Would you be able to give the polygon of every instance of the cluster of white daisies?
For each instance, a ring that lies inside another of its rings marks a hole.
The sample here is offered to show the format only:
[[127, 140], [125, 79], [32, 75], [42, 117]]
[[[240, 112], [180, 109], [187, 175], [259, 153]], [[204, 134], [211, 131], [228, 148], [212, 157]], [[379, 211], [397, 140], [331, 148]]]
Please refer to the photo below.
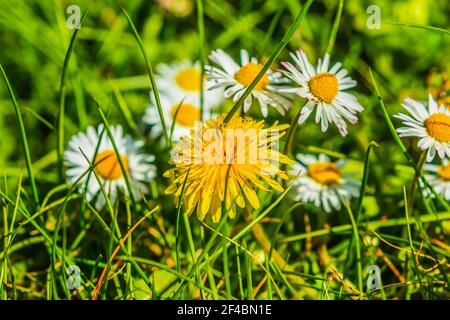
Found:
[[[295, 54], [291, 54], [292, 62], [282, 62], [283, 70], [268, 70], [260, 79], [242, 105], [245, 113], [253, 105], [259, 105], [261, 113], [266, 118], [271, 106], [282, 115], [292, 108], [295, 96], [307, 100], [300, 112], [299, 124], [303, 124], [315, 110], [315, 121], [324, 133], [334, 123], [343, 137], [348, 134], [347, 123], [356, 124], [358, 120], [357, 114], [364, 110], [355, 96], [346, 91], [356, 86], [356, 81], [351, 78], [339, 62], [331, 65], [328, 53], [313, 66], [303, 51], [299, 50]], [[200, 65], [187, 62], [159, 66], [156, 81], [160, 95], [164, 119], [169, 128], [173, 128], [172, 141], [179, 141], [181, 136], [189, 134], [195, 122], [211, 118], [215, 111], [228, 99], [237, 102], [264, 66], [245, 50], [241, 50], [239, 63], [222, 50], [218, 48], [209, 55], [212, 65], [206, 65], [203, 86]], [[121, 166], [108, 136], [101, 125], [97, 129], [89, 127], [86, 133], [79, 133], [71, 139], [65, 157], [69, 182], [79, 182], [81, 190], [85, 192], [88, 200], [96, 199], [96, 206], [101, 207], [105, 203], [99, 183], [103, 184], [113, 202], [118, 192], [128, 193], [122, 168], [128, 175], [137, 196], [146, 191], [146, 182], [155, 176], [155, 167], [150, 163], [154, 157], [140, 152], [143, 143], [134, 141], [128, 136], [124, 136], [122, 126], [111, 128], [123, 164]], [[328, 212], [334, 209], [339, 210], [344, 200], [358, 195], [360, 182], [342, 171], [345, 161], [334, 162], [324, 154], [316, 155], [297, 154], [298, 163], [290, 170], [295, 178], [295, 200], [312, 203]], [[428, 150], [427, 160], [432, 160], [436, 152], [442, 158], [450, 155], [450, 113], [445, 107], [440, 106], [430, 97], [427, 110], [423, 104], [410, 99], [405, 100], [404, 108], [412, 115], [397, 115], [407, 126], [399, 129], [400, 136], [419, 136], [419, 148]], [[427, 165], [426, 169], [430, 171], [430, 181], [441, 194], [450, 200], [450, 169], [445, 161], [441, 166]], [[151, 101], [142, 120], [151, 128], [150, 135], [156, 138], [162, 134], [162, 126], [152, 94]], [[201, 108], [201, 87], [205, 88], [203, 108]], [[92, 164], [95, 168], [94, 174], [86, 174]]]

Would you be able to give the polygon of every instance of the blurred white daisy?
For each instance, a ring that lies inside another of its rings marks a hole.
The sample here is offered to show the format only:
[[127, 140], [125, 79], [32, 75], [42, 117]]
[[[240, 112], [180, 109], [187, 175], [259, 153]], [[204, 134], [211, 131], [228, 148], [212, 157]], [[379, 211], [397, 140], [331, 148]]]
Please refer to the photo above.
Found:
[[[206, 66], [206, 71], [208, 75], [208, 81], [213, 84], [210, 89], [219, 88], [224, 88], [224, 98], [232, 98], [235, 103], [239, 99], [264, 66], [256, 58], [250, 57], [248, 52], [242, 49], [240, 56], [240, 64], [236, 63], [227, 53], [220, 49], [216, 49], [209, 55], [209, 59], [219, 67], [210, 66]], [[279, 93], [282, 84], [287, 82], [280, 72], [275, 72], [269, 69], [256, 85], [249, 96], [244, 100], [244, 112], [248, 112], [254, 97], [260, 105], [262, 114], [265, 118], [268, 114], [268, 106], [273, 106], [280, 114], [284, 115], [286, 111], [290, 109], [292, 105], [291, 101], [285, 96]]]
[[[433, 188], [435, 192], [440, 194], [448, 201], [450, 201], [450, 164], [448, 160], [444, 159], [441, 165], [429, 164], [424, 165], [425, 177], [429, 183]], [[431, 191], [424, 189], [425, 195], [429, 195]]]
[[282, 92], [294, 93], [309, 100], [302, 109], [298, 124], [305, 122], [316, 106], [315, 123], [321, 122], [321, 129], [324, 133], [327, 130], [330, 123], [334, 123], [343, 137], [348, 134], [346, 120], [353, 124], [359, 122], [356, 114], [364, 110], [363, 106], [359, 103], [356, 97], [344, 91], [357, 85], [356, 81], [350, 78], [346, 69], [341, 68], [342, 64], [339, 61], [330, 68], [330, 58], [329, 54], [325, 54], [323, 61], [319, 59], [317, 66], [313, 67], [303, 51], [299, 50], [295, 54], [291, 53], [291, 56], [295, 63], [295, 66], [289, 62], [280, 62], [288, 70], [283, 72], [286, 76], [296, 83], [298, 87], [283, 89]]
[[353, 197], [358, 196], [360, 187], [360, 181], [353, 178], [348, 174], [343, 173], [341, 169], [346, 164], [346, 160], [339, 160], [333, 163], [329, 157], [323, 154], [316, 156], [305, 154], [298, 154], [297, 158], [300, 162], [291, 167], [290, 174], [297, 176], [293, 182], [294, 198], [297, 201], [302, 201], [308, 203], [313, 203], [318, 208], [322, 208], [329, 213], [332, 209], [339, 210], [341, 206], [342, 199], [350, 200]]
[[[83, 153], [95, 167], [95, 171], [105, 190], [108, 194], [111, 202], [115, 201], [119, 193], [123, 193], [128, 194], [125, 179], [122, 170], [110, 139], [102, 124], [96, 128], [88, 126], [86, 133], [81, 132], [73, 136], [69, 141], [68, 148], [64, 153], [65, 165], [67, 166], [66, 175], [69, 183], [74, 183], [82, 176], [83, 176], [79, 182], [79, 188], [80, 192], [85, 190], [87, 200], [90, 201], [96, 198], [95, 204], [96, 208], [102, 208], [106, 203], [97, 180], [93, 173], [83, 175], [89, 168], [89, 163], [83, 155]], [[122, 126], [118, 125], [110, 128], [115, 142], [119, 151], [124, 168], [127, 172], [136, 198], [140, 198], [141, 192], [147, 192], [146, 183], [156, 175], [156, 167], [150, 163], [156, 158], [152, 155], [141, 153], [140, 150], [143, 145], [143, 141], [135, 141], [129, 136], [124, 136]]]
[[437, 151], [440, 158], [450, 157], [450, 111], [444, 105], [438, 106], [430, 93], [428, 101], [428, 108], [422, 103], [407, 97], [402, 105], [410, 115], [400, 113], [394, 116], [402, 121], [405, 126], [397, 129], [400, 137], [418, 137], [418, 147], [422, 150], [428, 150], [426, 161], [429, 162], [433, 160]]
[[[198, 121], [201, 121], [201, 116], [200, 102], [198, 97], [188, 96], [184, 98], [178, 98], [161, 94], [160, 96], [161, 106], [169, 134], [173, 123], [174, 127], [171, 141], [178, 142], [181, 136], [190, 134], [190, 130], [194, 128], [194, 124]], [[159, 115], [153, 96], [151, 96], [151, 104], [146, 109], [143, 119], [144, 123], [151, 126], [150, 136], [155, 137], [159, 137], [163, 133]], [[203, 120], [210, 119], [211, 117], [211, 108], [205, 103], [203, 110]]]
[[[163, 94], [170, 95], [174, 101], [180, 101], [186, 98], [190, 101], [200, 104], [200, 98], [201, 70], [198, 63], [192, 63], [188, 61], [183, 61], [183, 62], [172, 64], [160, 64], [158, 67], [158, 73], [155, 80], [159, 91]], [[223, 90], [218, 89], [212, 90], [208, 90], [207, 74], [204, 75], [204, 105], [208, 105], [211, 108], [215, 108], [223, 102]]]

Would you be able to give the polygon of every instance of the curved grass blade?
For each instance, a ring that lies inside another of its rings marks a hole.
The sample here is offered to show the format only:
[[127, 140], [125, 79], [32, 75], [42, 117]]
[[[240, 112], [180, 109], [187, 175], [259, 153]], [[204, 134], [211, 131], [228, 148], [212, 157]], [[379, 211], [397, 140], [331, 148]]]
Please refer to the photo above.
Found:
[[[80, 29], [78, 28], [73, 32], [65, 57], [60, 81], [59, 94], [59, 102], [60, 100], [57, 122], [57, 144], [58, 166], [60, 181], [63, 181], [64, 177], [64, 168], [63, 164], [64, 152], [64, 126], [65, 104], [66, 87], [65, 86], [66, 80], [66, 76], [75, 41], [78, 33]], [[87, 13], [86, 10], [80, 20], [80, 25], [81, 25]]]
[[343, 9], [344, 4], [344, 0], [339, 0], [338, 9], [332, 28], [330, 35], [326, 52], [331, 55], [331, 54], [333, 50], [337, 33], [339, 27]]
[[22, 145], [24, 151], [28, 177], [30, 181], [33, 198], [35, 205], [39, 207], [39, 197], [32, 168], [32, 164], [29, 149], [25, 128], [20, 109], [9, 81], [4, 69], [0, 63], [0, 69], [2, 74], [10, 96], [12, 103], [14, 107], [19, 126]]
[[131, 18], [126, 11], [122, 6], [121, 10], [122, 10], [132, 29], [135, 38], [137, 42], [144, 57], [147, 69], [151, 84], [151, 86], [155, 99], [160, 119], [165, 140], [167, 148], [170, 148], [170, 141], [161, 104], [159, 93], [157, 88], [151, 63], [149, 61], [141, 39], [133, 22]]
[[267, 71], [278, 56], [283, 48], [285, 47], [293, 35], [303, 19], [307, 12], [310, 6], [314, 0], [308, 0], [303, 6], [299, 13], [284, 36], [267, 61], [263, 66], [261, 70], [239, 99], [228, 113], [223, 122], [228, 122], [232, 117], [237, 110], [238, 110], [254, 88]]
[[425, 25], [416, 24], [404, 23], [392, 21], [388, 21], [390, 22], [384, 22], [387, 24], [401, 26], [405, 27], [416, 28], [430, 31], [442, 34], [448, 36], [450, 36], [450, 32], [449, 30], [437, 27]]
[[124, 176], [125, 181], [133, 207], [133, 209], [136, 209], [136, 203], [134, 195], [134, 193], [130, 180], [129, 175], [123, 163], [120, 152], [119, 152], [118, 148], [111, 131], [110, 128], [109, 124], [104, 113], [102, 109], [96, 100], [94, 96], [93, 99], [97, 106], [104, 125], [106, 129], [107, 133], [112, 145], [121, 169]]
[[362, 300], [364, 295], [363, 290], [362, 262], [361, 257], [360, 241], [357, 224], [356, 222], [348, 201], [344, 200], [344, 204], [349, 216], [351, 223], [352, 228], [356, 254], [358, 285], [359, 296], [360, 300]]
[[355, 215], [355, 220], [358, 224], [360, 214], [362, 210], [363, 201], [365, 194], [368, 179], [369, 171], [369, 160], [370, 152], [373, 147], [379, 147], [379, 146], [375, 141], [371, 141], [366, 151], [364, 161], [364, 165], [362, 181], [358, 200], [357, 207]]
[[204, 19], [203, 0], [197, 0], [197, 15], [199, 42], [199, 56], [201, 72], [200, 81], [200, 120], [204, 119], [203, 118], [204, 102], [204, 84], [205, 62], [204, 46], [205, 42]]

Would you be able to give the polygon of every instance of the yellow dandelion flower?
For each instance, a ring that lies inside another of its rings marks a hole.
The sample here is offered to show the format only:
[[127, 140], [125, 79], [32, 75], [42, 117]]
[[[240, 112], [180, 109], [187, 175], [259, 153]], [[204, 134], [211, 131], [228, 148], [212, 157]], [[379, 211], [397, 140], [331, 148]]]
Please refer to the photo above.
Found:
[[264, 129], [264, 121], [256, 121], [249, 117], [233, 117], [228, 123], [224, 122], [225, 114], [215, 119], [206, 121], [192, 130], [189, 136], [183, 136], [178, 144], [174, 148], [171, 161], [176, 167], [166, 172], [165, 176], [173, 179], [171, 184], [166, 190], [166, 194], [174, 194], [178, 202], [183, 190], [183, 202], [186, 210], [189, 215], [196, 209], [198, 219], [203, 220], [208, 213], [212, 215], [212, 220], [217, 223], [220, 219], [222, 212], [222, 203], [225, 202], [225, 208], [230, 218], [234, 218], [236, 214], [236, 205], [243, 209], [248, 204], [255, 209], [260, 208], [260, 203], [257, 193], [258, 188], [268, 192], [272, 190], [283, 191], [283, 187], [276, 181], [276, 176], [287, 181], [288, 175], [277, 166], [281, 164], [291, 164], [295, 162], [277, 151], [275, 145], [284, 134], [289, 125], [280, 125], [276, 124]]

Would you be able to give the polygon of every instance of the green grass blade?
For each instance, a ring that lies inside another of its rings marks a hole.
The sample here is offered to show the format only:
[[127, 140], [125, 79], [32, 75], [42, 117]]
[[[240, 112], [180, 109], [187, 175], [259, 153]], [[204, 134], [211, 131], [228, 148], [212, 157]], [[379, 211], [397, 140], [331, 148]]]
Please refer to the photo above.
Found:
[[436, 27], [432, 26], [418, 24], [404, 23], [392, 21], [388, 21], [390, 22], [384, 22], [387, 24], [406, 27], [412, 28], [416, 28], [430, 31], [434, 32], [448, 36], [450, 36], [450, 32], [449, 30]]
[[121, 155], [119, 151], [116, 143], [112, 134], [109, 124], [103, 111], [101, 107], [98, 103], [95, 98], [93, 98], [95, 103], [96, 103], [98, 109], [107, 133], [112, 145], [118, 161], [124, 176], [125, 181], [128, 191], [130, 199], [132, 203], [134, 209], [136, 209], [136, 203], [134, 193], [129, 176], [129, 175], [123, 163]]
[[30, 181], [33, 198], [35, 205], [38, 206], [39, 204], [39, 196], [35, 181], [29, 149], [27, 137], [24, 124], [19, 106], [15, 97], [14, 93], [7, 76], [4, 69], [0, 63], [0, 69], [2, 74], [10, 96], [12, 103], [14, 107], [19, 126], [22, 145], [25, 157], [26, 164], [28, 175]]
[[369, 170], [369, 161], [370, 151], [374, 148], [372, 147], [376, 147], [380, 146], [376, 143], [377, 142], [371, 141], [366, 151], [364, 159], [364, 164], [363, 175], [361, 185], [360, 192], [358, 200], [357, 207], [355, 215], [355, 220], [358, 224], [359, 219], [362, 209], [366, 188], [368, 180]]
[[327, 46], [326, 52], [331, 55], [331, 54], [333, 50], [336, 38], [340, 23], [343, 9], [344, 5], [344, 0], [339, 0], [338, 8], [335, 19], [333, 23], [332, 29], [330, 35], [328, 43], [328, 48]]
[[205, 63], [205, 52], [204, 54], [205, 46], [205, 38], [204, 19], [203, 0], [197, 0], [197, 23], [198, 27], [199, 45], [199, 56], [201, 72], [200, 83], [200, 110], [201, 110], [200, 114], [201, 120], [203, 119], [204, 101], [204, 85]]
[[[59, 93], [59, 107], [57, 121], [57, 145], [58, 165], [60, 180], [61, 182], [64, 181], [64, 126], [65, 106], [66, 84], [66, 77], [72, 53], [76, 38], [80, 28], [76, 28], [72, 35], [64, 60], [60, 82]], [[86, 10], [80, 20], [80, 26], [87, 13]]]
[[151, 86], [154, 96], [158, 111], [165, 140], [167, 148], [170, 148], [171, 143], [170, 142], [169, 135], [167, 129], [167, 127], [162, 109], [159, 93], [157, 88], [155, 79], [151, 63], [149, 61], [142, 41], [132, 20], [125, 9], [122, 6], [122, 10], [126, 18], [132, 29], [135, 38], [139, 46], [144, 58], [146, 65], [151, 84]]

